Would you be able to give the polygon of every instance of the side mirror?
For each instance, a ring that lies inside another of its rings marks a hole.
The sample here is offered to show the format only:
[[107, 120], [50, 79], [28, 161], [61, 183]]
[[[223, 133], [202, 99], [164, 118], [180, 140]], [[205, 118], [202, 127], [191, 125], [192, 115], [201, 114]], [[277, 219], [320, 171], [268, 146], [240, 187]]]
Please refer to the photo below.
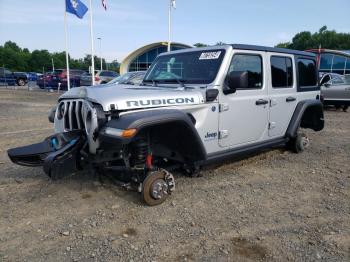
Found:
[[227, 83], [228, 89], [223, 93], [227, 94], [231, 93], [235, 93], [237, 89], [245, 89], [249, 87], [248, 76], [248, 72], [246, 71], [233, 71], [229, 73], [227, 77]]
[[326, 83], [323, 85], [327, 88], [329, 88], [331, 86], [330, 83]]

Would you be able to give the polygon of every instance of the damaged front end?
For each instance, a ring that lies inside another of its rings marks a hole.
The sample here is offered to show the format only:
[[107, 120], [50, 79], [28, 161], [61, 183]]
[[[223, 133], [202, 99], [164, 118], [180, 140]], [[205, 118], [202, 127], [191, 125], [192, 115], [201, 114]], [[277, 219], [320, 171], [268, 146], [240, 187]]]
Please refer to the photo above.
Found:
[[8, 155], [12, 162], [19, 165], [35, 167], [33, 166], [42, 166], [46, 174], [54, 180], [59, 179], [65, 176], [73, 173], [80, 169], [79, 163], [80, 157], [80, 152], [85, 143], [86, 139], [84, 134], [80, 129], [68, 132], [60, 133], [50, 136], [40, 143], [30, 145], [11, 149], [8, 150]]

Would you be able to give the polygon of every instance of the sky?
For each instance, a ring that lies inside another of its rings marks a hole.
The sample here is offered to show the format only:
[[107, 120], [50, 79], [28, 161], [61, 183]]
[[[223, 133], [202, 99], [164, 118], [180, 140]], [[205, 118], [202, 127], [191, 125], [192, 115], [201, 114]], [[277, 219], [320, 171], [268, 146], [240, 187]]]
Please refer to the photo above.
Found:
[[[172, 40], [178, 42], [192, 45], [199, 42], [209, 44], [214, 44], [220, 41], [227, 43], [253, 44], [273, 46], [281, 42], [290, 41], [295, 34], [302, 31], [308, 31], [315, 32], [324, 25], [339, 32], [350, 33], [350, 0], [284, 0], [248, 0], [244, 1], [232, 0], [176, 0], [176, 9], [172, 13], [173, 22], [172, 33]], [[95, 54], [100, 55], [100, 49], [98, 37], [102, 37], [102, 56], [109, 62], [115, 59], [121, 61], [132, 51], [144, 45], [154, 42], [167, 41], [168, 35], [168, 12], [169, 0], [107, 0], [107, 12], [103, 8], [100, 0], [93, 0], [93, 25], [95, 44]], [[65, 0], [0, 0], [0, 46], [9, 40], [16, 42], [21, 48], [38, 49], [46, 49], [52, 52], [65, 51], [64, 24], [64, 16]], [[89, 12], [81, 20], [71, 14], [67, 14], [68, 18], [69, 52], [72, 57], [79, 58], [90, 53], [90, 41]], [[80, 0], [88, 6], [90, 0]]]

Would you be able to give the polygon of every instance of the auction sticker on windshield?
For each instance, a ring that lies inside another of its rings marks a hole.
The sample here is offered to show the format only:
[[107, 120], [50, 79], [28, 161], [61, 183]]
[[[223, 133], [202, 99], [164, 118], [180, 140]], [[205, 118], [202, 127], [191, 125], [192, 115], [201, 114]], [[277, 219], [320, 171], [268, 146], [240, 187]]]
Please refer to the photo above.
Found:
[[202, 53], [200, 57], [199, 56], [199, 60], [207, 60], [218, 59], [220, 57], [221, 51], [218, 51], [214, 52], [206, 52]]

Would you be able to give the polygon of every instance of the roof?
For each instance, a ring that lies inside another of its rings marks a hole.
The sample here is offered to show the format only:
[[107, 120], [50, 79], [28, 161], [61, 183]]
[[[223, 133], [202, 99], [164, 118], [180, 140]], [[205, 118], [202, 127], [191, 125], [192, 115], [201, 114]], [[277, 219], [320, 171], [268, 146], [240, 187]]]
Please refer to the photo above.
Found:
[[[179, 53], [191, 52], [195, 51], [199, 51], [214, 50], [223, 49], [228, 50], [231, 46], [233, 49], [244, 50], [250, 50], [257, 51], [272, 52], [290, 54], [304, 56], [313, 57], [317, 56], [314, 53], [310, 52], [301, 51], [290, 49], [281, 48], [277, 48], [262, 46], [251, 45], [241, 44], [230, 44], [232, 45], [227, 45], [213, 46], [203, 47], [192, 49], [186, 49], [173, 51], [171, 52], [172, 54]], [[164, 54], [159, 54], [162, 55], [168, 55], [168, 53], [162, 53]]]
[[234, 49], [253, 50], [260, 51], [271, 52], [284, 53], [297, 55], [304, 56], [310, 56], [314, 57], [315, 55], [314, 53], [302, 51], [294, 50], [293, 49], [279, 48], [270, 47], [253, 45], [237, 44], [233, 44], [231, 45]]

